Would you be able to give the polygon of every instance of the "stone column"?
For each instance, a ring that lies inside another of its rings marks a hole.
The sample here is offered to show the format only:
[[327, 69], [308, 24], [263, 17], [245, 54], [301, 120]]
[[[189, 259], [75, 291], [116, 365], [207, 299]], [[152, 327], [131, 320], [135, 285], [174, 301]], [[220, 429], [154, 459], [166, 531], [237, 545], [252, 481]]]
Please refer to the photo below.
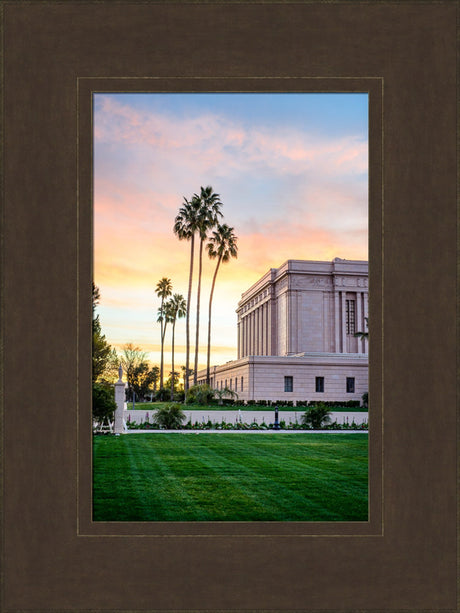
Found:
[[263, 355], [263, 351], [262, 349], [263, 345], [262, 332], [262, 306], [259, 306], [257, 310], [257, 355]]
[[244, 356], [248, 355], [248, 340], [249, 336], [248, 323], [248, 316], [246, 315], [244, 319]]
[[[356, 296], [356, 303], [357, 307], [356, 318], [356, 326], [355, 333], [358, 332], [364, 331], [364, 321], [362, 315], [362, 292], [357, 291]], [[363, 353], [363, 343], [362, 339], [358, 338], [358, 353]]]
[[272, 303], [272, 299], [270, 298], [267, 304], [267, 355], [272, 355], [272, 332], [273, 322]]
[[241, 321], [238, 321], [237, 326], [237, 358], [239, 359], [241, 356]]
[[114, 421], [114, 433], [117, 435], [122, 434], [124, 430], [123, 417], [125, 394], [125, 385], [122, 380], [122, 372], [123, 374], [121, 363], [118, 370], [119, 374], [119, 380], [115, 384], [115, 397], [116, 407]]
[[335, 320], [335, 353], [341, 353], [340, 342], [340, 311], [339, 296], [339, 292], [335, 290], [334, 294], [334, 298]]
[[342, 291], [340, 292], [341, 302], [342, 327], [342, 351], [343, 353], [347, 353], [346, 339], [346, 299], [345, 301], [346, 296], [346, 292]]
[[[364, 303], [364, 318], [368, 318], [368, 292], [363, 293]], [[368, 351], [368, 341], [364, 339], [364, 352], [367, 353]], [[369, 331], [369, 330], [364, 321], [364, 331]]]

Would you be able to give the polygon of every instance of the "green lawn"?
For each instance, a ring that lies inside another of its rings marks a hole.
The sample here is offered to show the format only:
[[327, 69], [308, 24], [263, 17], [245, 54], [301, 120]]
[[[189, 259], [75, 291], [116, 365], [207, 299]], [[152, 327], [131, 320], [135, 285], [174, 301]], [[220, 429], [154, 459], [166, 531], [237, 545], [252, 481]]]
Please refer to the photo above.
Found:
[[350, 434], [279, 434], [212, 433], [186, 434], [178, 433], [163, 434], [139, 434], [94, 437], [94, 463], [93, 520], [101, 521], [366, 521], [368, 512], [368, 433]]

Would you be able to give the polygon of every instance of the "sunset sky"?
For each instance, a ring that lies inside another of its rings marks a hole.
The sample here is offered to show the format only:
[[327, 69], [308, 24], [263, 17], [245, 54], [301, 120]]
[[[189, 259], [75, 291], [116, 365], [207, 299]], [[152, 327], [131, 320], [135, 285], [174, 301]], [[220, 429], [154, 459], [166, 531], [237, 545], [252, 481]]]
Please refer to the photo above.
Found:
[[[124, 343], [133, 343], [147, 352], [152, 365], [160, 361], [160, 328], [156, 320], [160, 302], [155, 293], [156, 284], [164, 276], [171, 278], [174, 292], [187, 297], [190, 243], [178, 240], [173, 233], [174, 219], [181, 205], [203, 186], [211, 185], [222, 201], [223, 222], [233, 227], [238, 239], [238, 258], [220, 267], [213, 303], [212, 364], [220, 364], [236, 358], [236, 307], [242, 293], [271, 268], [278, 267], [288, 259], [331, 260], [335, 257], [367, 260], [368, 251], [368, 96], [361, 94], [94, 94], [94, 279], [102, 294], [98, 312], [106, 340], [119, 350]], [[205, 367], [209, 291], [215, 263], [205, 255], [203, 269], [200, 338], [200, 366]], [[185, 363], [185, 318], [176, 323], [176, 369]], [[192, 296], [191, 336], [194, 340], [196, 291]], [[170, 336], [168, 332], [165, 357], [166, 369], [170, 369]]]

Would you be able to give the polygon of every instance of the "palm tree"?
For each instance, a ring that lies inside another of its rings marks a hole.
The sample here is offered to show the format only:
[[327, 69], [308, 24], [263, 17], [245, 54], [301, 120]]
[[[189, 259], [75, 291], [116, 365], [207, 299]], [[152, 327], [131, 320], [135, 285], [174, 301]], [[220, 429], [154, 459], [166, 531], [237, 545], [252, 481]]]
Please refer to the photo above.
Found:
[[212, 304], [213, 296], [217, 274], [221, 263], [227, 263], [232, 257], [237, 259], [237, 238], [233, 231], [234, 229], [226, 224], [219, 224], [212, 234], [207, 245], [208, 254], [211, 259], [217, 258], [217, 262], [213, 278], [212, 283], [209, 301], [208, 328], [207, 363], [206, 383], [210, 385], [210, 361], [211, 339], [211, 322]]
[[200, 206], [198, 214], [198, 230], [200, 239], [199, 256], [199, 263], [196, 312], [196, 327], [195, 350], [194, 375], [194, 385], [198, 384], [197, 383], [199, 340], [200, 301], [201, 287], [202, 261], [203, 244], [207, 237], [208, 231], [217, 225], [219, 216], [223, 217], [220, 209], [221, 203], [219, 194], [214, 193], [211, 185], [205, 188], [201, 187], [200, 196], [194, 195], [195, 198], [199, 198]]
[[172, 325], [172, 362], [171, 385], [171, 400], [173, 400], [174, 392], [174, 357], [175, 335], [175, 328], [176, 320], [185, 317], [187, 311], [186, 302], [183, 296], [179, 294], [175, 294], [166, 304], [166, 314]]
[[[191, 245], [188, 292], [186, 314], [186, 373], [190, 373], [190, 309], [192, 288], [195, 234], [198, 229], [198, 214], [200, 207], [200, 201], [198, 196], [194, 196], [189, 202], [184, 196], [184, 202], [175, 219], [173, 230], [180, 240], [190, 240]], [[189, 380], [187, 375], [184, 380], [184, 389], [186, 398], [189, 385]]]
[[[354, 334], [354, 337], [358, 337], [363, 340], [368, 340], [369, 336], [369, 334], [368, 330], [366, 331], [359, 331]], [[364, 317], [365, 321], [366, 327], [368, 327], [368, 317]]]
[[163, 277], [157, 284], [155, 292], [161, 299], [161, 304], [158, 313], [157, 321], [160, 322], [161, 330], [161, 352], [160, 375], [160, 390], [163, 390], [164, 366], [164, 341], [167, 321], [165, 320], [164, 313], [164, 302], [166, 298], [172, 294], [172, 284], [170, 279]]

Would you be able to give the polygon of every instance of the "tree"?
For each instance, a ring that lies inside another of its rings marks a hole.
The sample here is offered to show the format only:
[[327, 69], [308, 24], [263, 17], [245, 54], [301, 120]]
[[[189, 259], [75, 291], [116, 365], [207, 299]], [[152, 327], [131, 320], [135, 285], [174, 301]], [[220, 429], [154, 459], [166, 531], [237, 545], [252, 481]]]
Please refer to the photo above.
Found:
[[217, 274], [221, 263], [227, 263], [232, 257], [236, 258], [238, 253], [237, 242], [237, 238], [233, 231], [234, 229], [226, 224], [219, 224], [212, 234], [207, 246], [208, 254], [211, 259], [217, 258], [217, 263], [213, 277], [209, 301], [208, 324], [207, 362], [206, 383], [210, 385], [210, 362], [211, 340], [211, 328], [212, 306], [213, 295], [214, 291]]
[[[172, 390], [174, 392], [178, 391], [179, 383], [179, 373], [176, 371], [171, 371], [165, 383], [165, 388], [163, 389], [170, 391]], [[167, 395], [165, 395], [164, 398], [165, 400]]]
[[[190, 257], [189, 276], [186, 316], [186, 364], [185, 368], [187, 373], [190, 372], [190, 309], [192, 289], [193, 270], [194, 260], [194, 250], [195, 234], [198, 228], [198, 214], [200, 207], [200, 199], [195, 195], [189, 202], [184, 196], [184, 202], [175, 219], [173, 230], [180, 240], [185, 240], [190, 241], [191, 247]], [[188, 377], [185, 377], [184, 382], [185, 398], [189, 387]]]
[[166, 429], [178, 429], [182, 424], [186, 418], [185, 414], [180, 404], [169, 404], [156, 410], [153, 416], [155, 422]]
[[138, 347], [133, 345], [132, 342], [124, 345], [122, 349], [121, 362], [122, 366], [127, 378], [128, 386], [131, 390], [134, 390], [134, 378], [136, 370], [142, 363], [146, 362], [146, 358], [147, 354]]
[[[360, 337], [358, 338], [365, 340], [363, 339], [368, 340], [369, 336], [369, 334], [368, 330], [366, 331], [360, 331], [355, 333], [354, 336], [355, 337]], [[368, 317], [365, 317], [366, 328], [368, 328]]]
[[187, 403], [192, 404], [208, 405], [213, 401], [214, 397], [214, 391], [206, 384], [198, 384], [190, 387], [188, 396], [186, 400]]
[[157, 284], [155, 292], [161, 299], [161, 303], [158, 312], [158, 321], [160, 322], [161, 332], [161, 349], [160, 372], [160, 389], [164, 388], [163, 387], [164, 355], [164, 341], [167, 322], [165, 318], [164, 307], [164, 302], [166, 298], [172, 294], [172, 284], [170, 279], [163, 277]]
[[171, 400], [173, 400], [174, 394], [174, 358], [175, 336], [175, 327], [177, 319], [185, 317], [187, 309], [186, 306], [186, 302], [184, 298], [181, 294], [174, 294], [167, 304], [167, 316], [172, 325], [172, 372], [171, 395]]
[[324, 424], [330, 423], [331, 419], [331, 410], [328, 406], [321, 402], [313, 406], [309, 407], [301, 417], [301, 422], [305, 425], [311, 426], [315, 430], [321, 429]]
[[227, 387], [222, 388], [224, 389], [215, 389], [213, 390], [214, 396], [218, 398], [218, 405], [222, 405], [225, 397], [229, 397], [231, 399], [237, 399], [238, 397], [238, 393], [233, 390]]
[[159, 369], [156, 365], [151, 368], [148, 363], [144, 361], [133, 368], [130, 379], [131, 379], [131, 387], [134, 391], [138, 399], [143, 399], [148, 395], [152, 385], [158, 380], [159, 373]]
[[92, 368], [92, 380], [94, 382], [103, 377], [113, 358], [115, 351], [107, 342], [105, 337], [102, 333], [99, 315], [96, 315], [96, 308], [100, 300], [100, 293], [99, 288], [93, 282], [92, 285]]
[[184, 390], [185, 390], [186, 382], [186, 378], [188, 381], [188, 378], [192, 376], [194, 371], [192, 371], [194, 370], [189, 368], [187, 372], [186, 366], [181, 366], [181, 369], [184, 386]]
[[201, 187], [200, 196], [194, 195], [199, 198], [200, 206], [198, 216], [198, 231], [200, 239], [199, 254], [199, 264], [197, 293], [196, 316], [196, 329], [195, 350], [194, 373], [194, 385], [197, 385], [198, 360], [199, 348], [199, 332], [200, 310], [201, 279], [202, 271], [202, 260], [203, 244], [207, 237], [207, 232], [217, 225], [219, 216], [223, 217], [220, 209], [221, 203], [219, 194], [214, 193], [210, 185], [205, 188]]
[[93, 401], [93, 419], [101, 425], [107, 424], [113, 421], [114, 417], [114, 413], [116, 409], [116, 405], [114, 395], [114, 388], [105, 384], [93, 383], [92, 397]]

